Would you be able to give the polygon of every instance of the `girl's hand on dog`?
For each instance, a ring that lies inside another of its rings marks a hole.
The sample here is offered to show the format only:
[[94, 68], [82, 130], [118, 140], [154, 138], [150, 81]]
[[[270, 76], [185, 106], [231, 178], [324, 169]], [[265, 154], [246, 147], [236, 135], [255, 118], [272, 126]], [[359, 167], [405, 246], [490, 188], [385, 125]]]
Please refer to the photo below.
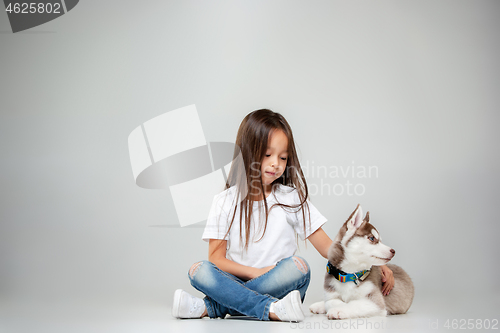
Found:
[[383, 286], [381, 291], [384, 296], [387, 296], [390, 292], [394, 286], [395, 282], [394, 281], [393, 272], [386, 265], [382, 265], [381, 268]]

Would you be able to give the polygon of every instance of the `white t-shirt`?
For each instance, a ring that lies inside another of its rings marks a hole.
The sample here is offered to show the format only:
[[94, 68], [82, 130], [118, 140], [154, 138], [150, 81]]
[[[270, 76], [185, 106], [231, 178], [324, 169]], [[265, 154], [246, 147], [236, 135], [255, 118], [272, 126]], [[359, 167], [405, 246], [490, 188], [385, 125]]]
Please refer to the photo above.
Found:
[[[252, 227], [247, 251], [244, 249], [245, 235], [245, 229], [242, 234], [243, 242], [240, 238], [240, 224], [239, 219], [240, 205], [238, 205], [234, 221], [228, 236], [224, 238], [228, 229], [234, 209], [234, 200], [236, 193], [236, 187], [234, 186], [216, 195], [214, 198], [202, 239], [206, 241], [213, 239], [227, 240], [226, 258], [242, 265], [261, 268], [276, 264], [280, 260], [294, 255], [297, 249], [295, 234], [303, 240], [307, 238], [324, 224], [328, 220], [307, 200], [310, 213], [310, 224], [306, 219], [306, 228], [304, 232], [302, 209], [276, 206], [271, 209], [269, 213], [266, 231], [263, 237], [265, 218], [265, 210], [263, 201], [254, 202], [254, 210], [252, 214]], [[275, 189], [266, 199], [269, 208], [277, 202], [290, 205], [295, 205], [300, 203], [297, 189], [279, 184]], [[308, 216], [307, 208], [304, 213], [307, 220]]]

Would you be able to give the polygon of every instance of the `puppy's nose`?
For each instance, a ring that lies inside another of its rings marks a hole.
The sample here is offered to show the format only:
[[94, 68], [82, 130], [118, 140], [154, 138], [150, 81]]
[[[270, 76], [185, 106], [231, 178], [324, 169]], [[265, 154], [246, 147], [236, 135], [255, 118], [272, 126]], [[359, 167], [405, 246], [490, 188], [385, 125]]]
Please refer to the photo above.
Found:
[[393, 249], [391, 249], [390, 252], [394, 255], [395, 254], [395, 250]]

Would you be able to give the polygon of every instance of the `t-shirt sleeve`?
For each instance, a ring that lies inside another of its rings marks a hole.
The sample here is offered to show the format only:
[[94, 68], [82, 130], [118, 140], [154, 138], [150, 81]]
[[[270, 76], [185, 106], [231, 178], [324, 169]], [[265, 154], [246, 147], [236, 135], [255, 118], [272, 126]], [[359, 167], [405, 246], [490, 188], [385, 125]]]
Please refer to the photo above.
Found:
[[203, 240], [208, 242], [211, 239], [217, 239], [224, 240], [228, 229], [228, 211], [223, 208], [228, 206], [224, 203], [225, 197], [220, 195], [216, 195], [213, 200], [211, 208], [208, 216], [207, 221], [202, 238]]
[[[293, 227], [295, 231], [299, 236], [301, 240], [304, 240], [321, 227], [327, 220], [309, 200], [306, 200], [308, 209], [305, 209], [306, 205], [305, 205], [300, 209], [296, 209], [292, 212], [289, 213], [289, 222]], [[299, 204], [300, 200], [297, 193], [294, 193], [294, 204]], [[305, 215], [306, 222], [304, 231], [304, 219], [303, 215]], [[308, 220], [309, 216], [310, 212], [310, 224]]]

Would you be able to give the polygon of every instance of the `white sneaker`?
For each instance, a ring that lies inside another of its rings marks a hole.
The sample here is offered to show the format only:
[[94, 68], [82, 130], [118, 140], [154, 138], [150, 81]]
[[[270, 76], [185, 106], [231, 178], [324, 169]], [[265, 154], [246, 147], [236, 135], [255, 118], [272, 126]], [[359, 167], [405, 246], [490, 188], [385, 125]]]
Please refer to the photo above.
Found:
[[191, 295], [181, 289], [175, 290], [172, 311], [172, 316], [177, 318], [181, 318], [185, 319], [190, 318], [200, 318], [206, 309], [205, 302], [201, 299]]
[[282, 299], [274, 303], [274, 312], [278, 317], [282, 321], [294, 322], [298, 322], [304, 320], [304, 314], [302, 309], [300, 293], [297, 289], [288, 294]]

